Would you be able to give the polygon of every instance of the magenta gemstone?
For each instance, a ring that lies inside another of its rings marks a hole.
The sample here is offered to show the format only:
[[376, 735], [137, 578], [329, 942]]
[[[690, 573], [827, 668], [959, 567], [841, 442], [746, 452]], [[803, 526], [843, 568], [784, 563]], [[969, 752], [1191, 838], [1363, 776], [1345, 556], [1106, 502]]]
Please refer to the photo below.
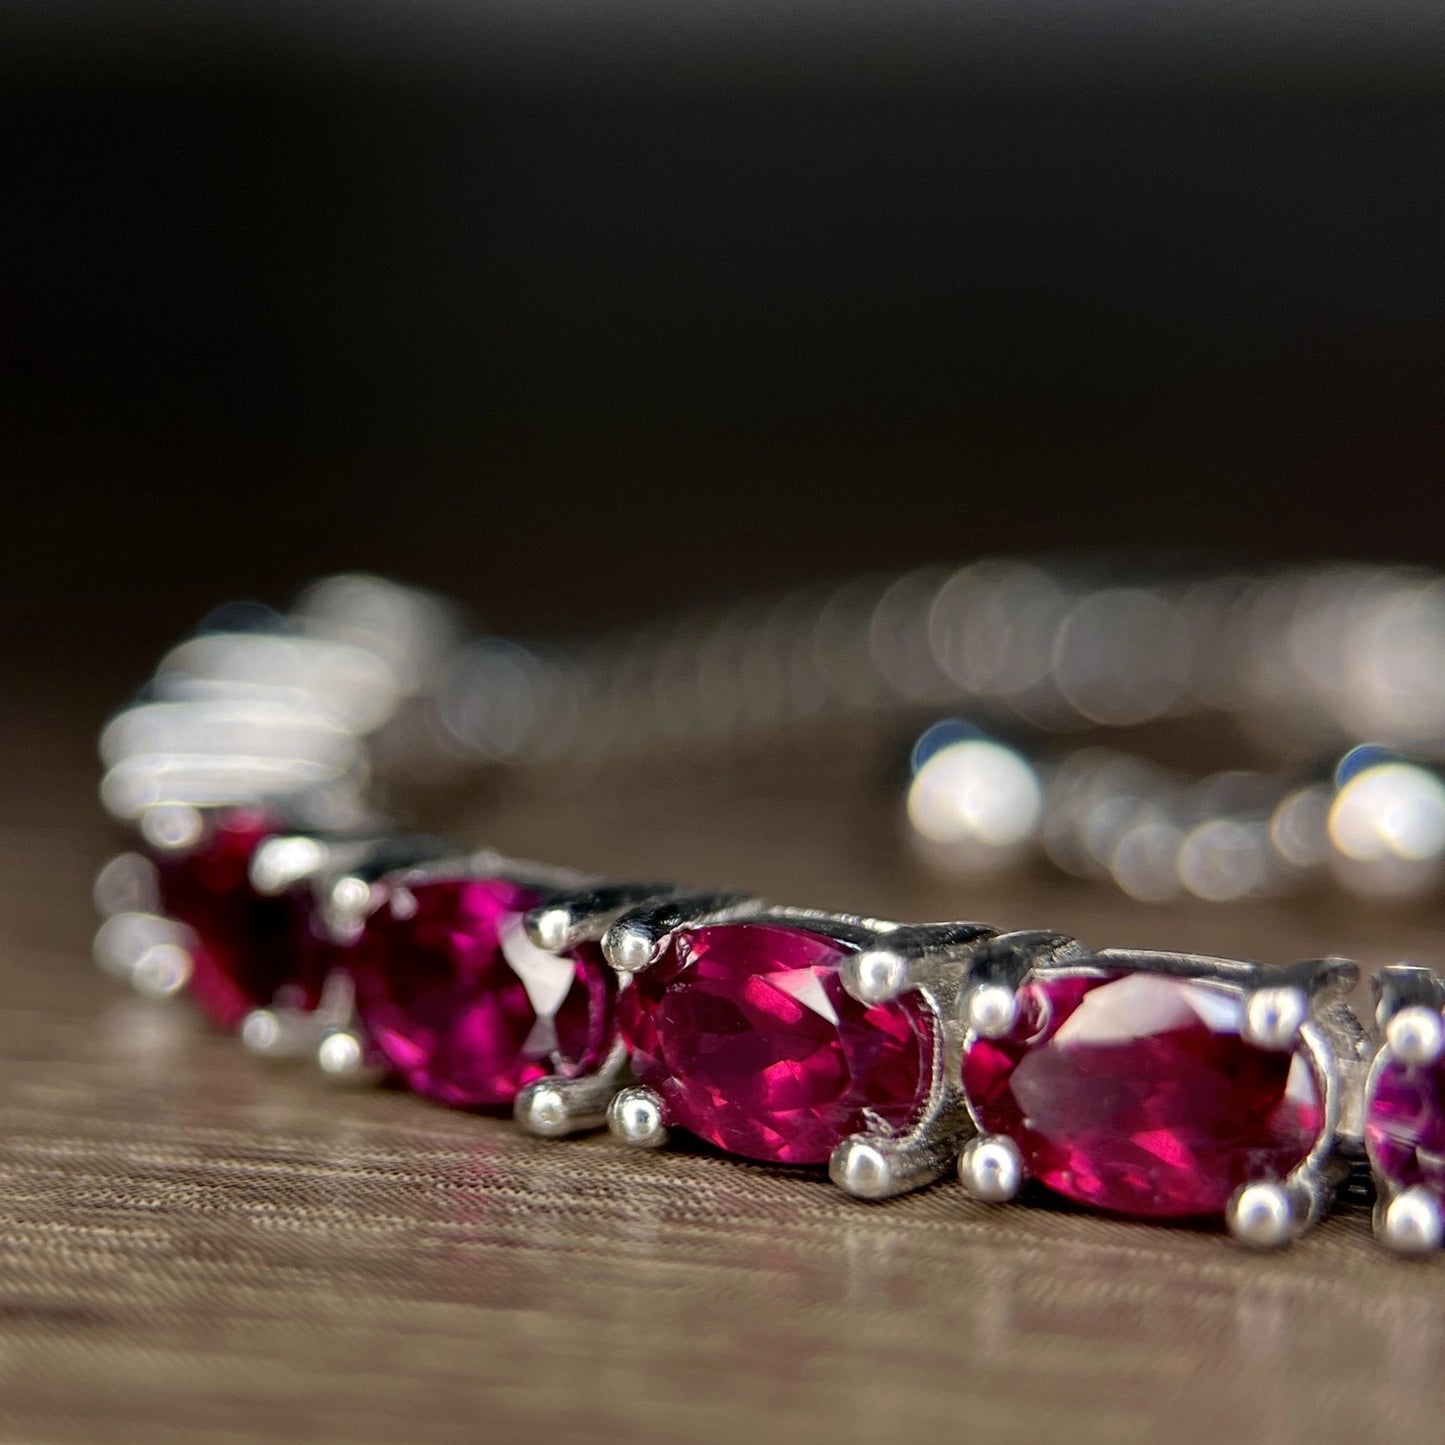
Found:
[[1264, 1051], [1241, 1038], [1245, 1004], [1239, 996], [1211, 983], [1142, 973], [1116, 973], [1098, 977], [1062, 977], [1031, 982], [1019, 991], [1019, 1019], [1010, 1034], [999, 1040], [978, 1039], [965, 1051], [963, 1083], [984, 1133], [1006, 1135], [1018, 1145], [1031, 1176], [1071, 1200], [1130, 1217], [1187, 1217], [1219, 1214], [1240, 1185], [1259, 1179], [1282, 1179], [1310, 1153], [1324, 1125], [1320, 1086], [1304, 1053]]
[[285, 830], [279, 818], [259, 810], [239, 809], [214, 817], [197, 845], [183, 852], [155, 854], [163, 912], [186, 926], [193, 935], [186, 948], [192, 963], [189, 991], [200, 1008], [219, 1027], [234, 1030], [251, 1010], [280, 1001], [299, 1007], [314, 1007], [320, 991], [323, 945], [313, 929], [314, 913], [305, 889], [272, 898], [259, 893], [249, 881], [251, 859], [262, 843]]
[[523, 914], [542, 900], [539, 892], [498, 879], [433, 879], [395, 888], [369, 920], [345, 963], [354, 978], [359, 1016], [386, 1063], [414, 1092], [460, 1108], [508, 1107], [522, 1087], [549, 1074], [577, 1075], [596, 1071], [615, 1040], [615, 977], [591, 943], [561, 957], [544, 953], [528, 941], [522, 927]]
[[752, 1159], [793, 1164], [824, 1164], [841, 1140], [870, 1126], [905, 1130], [917, 1117], [933, 1078], [934, 1029], [913, 1001], [866, 1008], [845, 993], [837, 972], [850, 947], [803, 928], [765, 924], [728, 924], [681, 931], [672, 936], [662, 956], [621, 995], [620, 1013], [636, 1079], [662, 1097], [665, 1120], [723, 1149]]
[[1370, 1155], [1378, 1171], [1397, 1189], [1423, 1186], [1445, 1201], [1445, 1060], [1426, 1066], [1408, 1066], [1390, 1058], [1381, 1068], [1368, 1106], [1365, 1133]]

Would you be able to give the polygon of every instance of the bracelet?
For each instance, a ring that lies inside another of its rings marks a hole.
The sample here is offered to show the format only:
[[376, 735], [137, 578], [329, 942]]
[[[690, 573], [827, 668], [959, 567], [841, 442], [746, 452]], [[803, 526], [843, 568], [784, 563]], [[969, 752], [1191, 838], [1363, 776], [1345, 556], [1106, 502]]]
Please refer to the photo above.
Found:
[[[674, 1129], [752, 1161], [820, 1167], [849, 1195], [877, 1201], [932, 1183], [953, 1169], [974, 1198], [1001, 1204], [1027, 1189], [1132, 1220], [1222, 1220], [1242, 1243], [1271, 1248], [1297, 1237], [1343, 1192], [1374, 1188], [1376, 1237], [1401, 1253], [1433, 1252], [1445, 1232], [1445, 987], [1429, 970], [1400, 964], [1376, 975], [1373, 1032], [1347, 1006], [1359, 970], [1336, 957], [1281, 967], [1168, 952], [1091, 948], [1055, 932], [999, 932], [979, 922], [915, 924], [774, 905], [745, 893], [692, 893], [655, 881], [616, 883], [455, 846], [386, 821], [386, 801], [475, 765], [597, 759], [678, 739], [744, 738], [800, 720], [966, 707], [970, 720], [930, 725], [916, 744], [908, 808], [915, 842], [935, 865], [988, 874], [1037, 847], [1061, 867], [1154, 899], [1182, 889], [1222, 902], [1331, 879], [1363, 895], [1420, 897], [1438, 884], [1445, 855], [1445, 790], [1433, 766], [1445, 745], [1445, 590], [1435, 577], [1395, 569], [1327, 568], [1276, 574], [1131, 581], [1026, 563], [984, 563], [751, 604], [566, 650], [468, 636], [457, 612], [429, 594], [360, 575], [320, 581], [284, 616], [253, 607], [224, 609], [164, 659], [148, 688], [103, 731], [103, 802], [141, 838], [98, 875], [97, 962], [153, 998], [188, 993], [211, 1021], [268, 1057], [312, 1057], [334, 1079], [394, 1078], [419, 1095], [457, 1108], [511, 1112], [522, 1127], [545, 1138], [605, 1127], [629, 1146], [660, 1148]], [[1127, 755], [1088, 747], [1054, 761], [1001, 740], [1108, 726], [1131, 727], [1192, 713], [1219, 719], [1275, 754], [1275, 769], [1189, 780]]]

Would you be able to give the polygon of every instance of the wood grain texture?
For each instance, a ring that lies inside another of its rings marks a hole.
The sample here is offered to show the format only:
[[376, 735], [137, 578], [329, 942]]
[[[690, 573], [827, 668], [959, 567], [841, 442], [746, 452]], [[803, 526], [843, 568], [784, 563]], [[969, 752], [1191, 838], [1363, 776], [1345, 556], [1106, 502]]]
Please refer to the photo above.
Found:
[[[115, 840], [96, 811], [87, 717], [15, 709], [0, 722], [11, 782], [0, 818], [0, 1438], [17, 1442], [444, 1442], [1023, 1440], [1027, 1441], [1438, 1441], [1445, 1418], [1445, 1263], [1399, 1263], [1374, 1248], [1363, 1213], [1336, 1217], [1287, 1253], [1255, 1258], [1210, 1233], [1115, 1223], [1059, 1209], [978, 1207], [950, 1184], [880, 1207], [848, 1201], [815, 1174], [735, 1164], [702, 1152], [636, 1155], [602, 1140], [531, 1142], [502, 1121], [454, 1114], [390, 1091], [334, 1092], [300, 1070], [269, 1069], [203, 1028], [185, 1006], [144, 1006], [98, 975], [88, 961], [90, 873]], [[1367, 958], [1431, 957], [1433, 918], [1384, 919], [1325, 901], [1293, 912], [1261, 908], [1149, 910], [1043, 878], [975, 895], [922, 879], [900, 854], [878, 786], [882, 756], [862, 748], [810, 749], [732, 771], [667, 769], [651, 782], [540, 778], [503, 787], [450, 820], [466, 838], [586, 866], [763, 887], [790, 901], [1073, 929], [1093, 941], [1242, 951], [1277, 960], [1335, 949]]]

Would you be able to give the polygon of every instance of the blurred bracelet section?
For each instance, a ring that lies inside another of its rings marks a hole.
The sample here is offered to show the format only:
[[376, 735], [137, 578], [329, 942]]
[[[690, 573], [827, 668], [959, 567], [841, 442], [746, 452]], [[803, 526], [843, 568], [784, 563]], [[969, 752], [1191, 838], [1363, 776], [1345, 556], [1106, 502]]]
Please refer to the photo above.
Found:
[[106, 806], [150, 831], [184, 829], [195, 806], [280, 793], [304, 797], [318, 825], [349, 825], [417, 784], [447, 786], [476, 768], [607, 762], [751, 745], [814, 722], [875, 721], [899, 739], [900, 843], [924, 868], [982, 878], [1045, 860], [1068, 875], [1110, 882], [1145, 903], [1188, 895], [1223, 903], [1331, 884], [1369, 899], [1417, 899], [1440, 887], [1445, 859], [1445, 579], [1421, 570], [1340, 564], [1263, 573], [1175, 573], [1103, 557], [1093, 562], [980, 561], [958, 568], [925, 569], [676, 614], [655, 624], [568, 646], [538, 646], [480, 633], [439, 597], [368, 576], [337, 576], [313, 585], [286, 616], [253, 606], [225, 607], [164, 660], [142, 698], [114, 720], [103, 738]]

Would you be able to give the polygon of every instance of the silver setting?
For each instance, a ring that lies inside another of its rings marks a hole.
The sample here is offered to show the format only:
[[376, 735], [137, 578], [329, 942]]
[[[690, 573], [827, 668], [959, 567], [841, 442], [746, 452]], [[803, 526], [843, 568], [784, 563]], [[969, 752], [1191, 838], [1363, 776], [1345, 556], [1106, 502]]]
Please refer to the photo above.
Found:
[[147, 806], [138, 820], [139, 831], [145, 840], [158, 851], [170, 853], [183, 853], [194, 847], [204, 835], [205, 819], [201, 809], [186, 803], [158, 803]]
[[1385, 1032], [1385, 1040], [1391, 1054], [1402, 1063], [1421, 1068], [1435, 1063], [1445, 1049], [1445, 1023], [1439, 1011], [1423, 1005], [1412, 1005], [1402, 1009], [1389, 1020]]
[[870, 1006], [887, 1002], [899, 996], [908, 986], [909, 971], [908, 960], [885, 945], [863, 950], [849, 956], [841, 967], [840, 972], [846, 991], [858, 1001]]
[[189, 983], [194, 968], [190, 953], [178, 944], [160, 944], [149, 949], [136, 960], [128, 979], [137, 993], [144, 997], [159, 1000], [169, 999], [181, 993]]
[[[1441, 1057], [1444, 1028], [1441, 1011], [1445, 1001], [1445, 982], [1424, 968], [1401, 964], [1384, 969], [1370, 981], [1376, 998], [1376, 1019], [1384, 1036], [1363, 1083], [1361, 1113], [1367, 1116], [1384, 1070], [1397, 1061], [1411, 1069], [1432, 1067]], [[1372, 1224], [1377, 1241], [1393, 1251], [1408, 1255], [1429, 1254], [1440, 1248], [1445, 1234], [1445, 1209], [1431, 1191], [1418, 1185], [1400, 1189], [1383, 1170], [1367, 1133], [1365, 1143], [1377, 1192]]]
[[267, 839], [256, 850], [249, 869], [250, 881], [257, 892], [267, 896], [277, 896], [310, 879], [334, 864], [332, 848], [320, 838], [305, 834], [288, 834]]
[[958, 1129], [962, 1126], [950, 1092], [940, 1089], [936, 1083], [920, 1116], [905, 1133], [895, 1136], [880, 1132], [863, 1132], [850, 1136], [836, 1147], [829, 1161], [829, 1176], [836, 1185], [851, 1196], [866, 1200], [884, 1200], [928, 1186], [949, 1173], [958, 1150]]
[[1022, 1155], [1013, 1140], [1003, 1136], [980, 1135], [969, 1141], [959, 1156], [958, 1167], [960, 1182], [971, 1196], [985, 1203], [1007, 1203], [1018, 1195], [1026, 1180], [1027, 1174]]
[[1247, 1041], [1261, 1048], [1273, 1051], [1286, 1051], [1295, 1047], [1309, 1012], [1309, 998], [1303, 989], [1291, 986], [1255, 988], [1248, 999], [1242, 1033]]
[[252, 884], [262, 893], [280, 892], [309, 881], [323, 922], [333, 942], [344, 946], [356, 942], [368, 916], [386, 897], [383, 880], [389, 884], [399, 876], [412, 877], [433, 866], [436, 859], [449, 857], [453, 851], [440, 839], [418, 834], [376, 834], [349, 836], [289, 835], [270, 839], [258, 849], [251, 868]]
[[660, 956], [670, 935], [682, 927], [695, 927], [742, 920], [760, 908], [760, 899], [735, 891], [702, 894], [676, 894], [626, 910], [607, 926], [601, 937], [602, 952], [609, 964], [622, 975], [635, 974], [650, 966]]
[[189, 982], [193, 966], [189, 950], [192, 945], [192, 934], [184, 926], [162, 915], [142, 912], [119, 912], [104, 920], [96, 933], [93, 945], [95, 961], [102, 971], [128, 984], [143, 997], [158, 999], [170, 998], [181, 992]]
[[364, 1036], [357, 1027], [331, 1027], [323, 1030], [317, 1040], [315, 1048], [315, 1062], [322, 1075], [331, 1080], [347, 1083], [360, 1081], [371, 1072], [367, 1060], [367, 1044]]
[[605, 935], [613, 922], [625, 911], [675, 893], [671, 886], [663, 883], [602, 884], [583, 890], [570, 890], [556, 894], [529, 912], [524, 919], [524, 928], [535, 945], [549, 952], [562, 953], [587, 942], [596, 942]]
[[1388, 1248], [1398, 1253], [1409, 1255], [1429, 1255], [1440, 1249], [1445, 1233], [1445, 1216], [1440, 1203], [1430, 1191], [1415, 1185], [1398, 1193], [1377, 1205], [1375, 1226], [1377, 1238]]
[[1001, 983], [983, 983], [970, 990], [967, 998], [966, 1011], [969, 1030], [977, 1036], [992, 1039], [1005, 1036], [1013, 1028], [1018, 1016], [1017, 998], [1014, 990]]
[[878, 936], [842, 962], [839, 978], [847, 992], [858, 1001], [870, 1006], [889, 1002], [914, 989], [947, 995], [950, 1008], [955, 1003], [960, 982], [970, 963], [975, 945], [994, 936], [995, 929], [972, 921], [917, 925], [900, 925], [881, 920], [864, 920]]
[[1235, 1194], [1226, 1209], [1226, 1224], [1233, 1237], [1241, 1243], [1255, 1249], [1274, 1249], [1290, 1242], [1303, 1227], [1294, 1196], [1286, 1185], [1269, 1179], [1244, 1185]]
[[340, 1085], [359, 1085], [376, 1083], [383, 1075], [384, 1071], [357, 1016], [352, 978], [346, 971], [338, 969], [327, 978], [316, 1010], [310, 1017], [310, 1035], [314, 1065], [325, 1080]]
[[315, 1027], [312, 1017], [303, 1011], [281, 1005], [252, 1009], [242, 1021], [239, 1032], [240, 1041], [248, 1051], [260, 1057], [275, 1060], [293, 1060], [305, 1057], [312, 1051]]
[[927, 1186], [948, 1174], [971, 1127], [960, 1084], [956, 1039], [948, 1024], [959, 1006], [959, 996], [976, 948], [994, 935], [988, 926], [971, 922], [900, 926], [883, 920], [838, 918], [830, 926], [865, 927], [865, 945], [845, 959], [840, 967], [840, 983], [851, 996], [870, 1007], [910, 995], [915, 1000], [933, 1033], [933, 1074], [919, 1113], [908, 1128], [896, 1136], [875, 1128], [850, 1136], [835, 1149], [829, 1164], [830, 1178], [844, 1191], [862, 1199], [881, 1200]]
[[618, 1092], [611, 1100], [606, 1111], [607, 1123], [614, 1137], [633, 1147], [655, 1149], [665, 1145], [668, 1138], [661, 1098], [654, 1091], [633, 1085]]
[[367, 917], [376, 905], [377, 900], [373, 892], [373, 885], [355, 874], [346, 873], [333, 881], [325, 891], [322, 902], [322, 918], [334, 941], [343, 944], [352, 943], [359, 937]]
[[602, 1128], [609, 1123], [609, 1106], [627, 1077], [628, 1054], [625, 1045], [618, 1039], [601, 1067], [595, 1073], [570, 1077], [555, 1075], [544, 1078], [524, 1087], [514, 1102], [514, 1119], [526, 1131], [538, 1137], [557, 1138]]
[[127, 852], [115, 856], [100, 869], [93, 886], [93, 897], [98, 912], [103, 919], [125, 912], [156, 914], [160, 909], [159, 882], [155, 865], [141, 853]]

